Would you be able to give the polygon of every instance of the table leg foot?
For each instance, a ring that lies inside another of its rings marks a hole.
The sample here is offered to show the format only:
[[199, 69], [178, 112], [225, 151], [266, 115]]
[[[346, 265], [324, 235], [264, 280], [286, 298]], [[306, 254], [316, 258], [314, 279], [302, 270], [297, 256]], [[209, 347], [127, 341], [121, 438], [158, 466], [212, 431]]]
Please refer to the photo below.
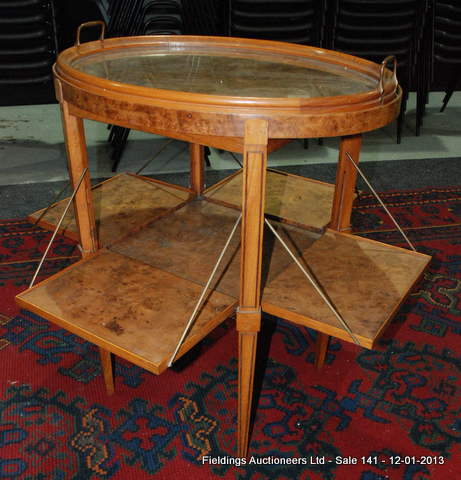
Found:
[[101, 362], [102, 371], [106, 388], [106, 391], [109, 396], [114, 393], [114, 383], [113, 374], [112, 357], [111, 352], [100, 347], [99, 349]]
[[314, 364], [317, 369], [321, 369], [324, 364], [329, 343], [331, 337], [325, 333], [317, 332], [317, 337], [315, 347], [315, 359]]
[[246, 457], [248, 449], [253, 389], [254, 373], [258, 332], [239, 332], [239, 352], [238, 381], [239, 388], [238, 395], [238, 457]]

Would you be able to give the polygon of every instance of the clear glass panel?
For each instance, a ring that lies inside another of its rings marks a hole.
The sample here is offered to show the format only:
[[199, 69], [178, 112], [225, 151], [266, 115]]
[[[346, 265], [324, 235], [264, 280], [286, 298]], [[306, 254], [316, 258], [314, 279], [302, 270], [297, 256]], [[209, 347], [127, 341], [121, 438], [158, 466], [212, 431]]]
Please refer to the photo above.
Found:
[[376, 89], [376, 80], [343, 65], [336, 65], [323, 61], [320, 54], [318, 60], [277, 54], [265, 53], [261, 54], [254, 50], [226, 50], [198, 49], [192, 52], [182, 49], [159, 47], [134, 47], [109, 50], [78, 58], [70, 65], [79, 71], [115, 82], [145, 87], [196, 93], [227, 96], [280, 98], [299, 97], [310, 98], [362, 93]]

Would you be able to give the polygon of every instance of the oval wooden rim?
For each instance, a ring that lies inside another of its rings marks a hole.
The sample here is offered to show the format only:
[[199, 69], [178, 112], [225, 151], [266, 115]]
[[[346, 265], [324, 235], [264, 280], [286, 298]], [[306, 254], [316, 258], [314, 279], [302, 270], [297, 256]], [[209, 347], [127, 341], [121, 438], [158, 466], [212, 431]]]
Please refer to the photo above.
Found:
[[[393, 72], [387, 69], [383, 95], [379, 90], [381, 75], [381, 65], [356, 57], [342, 53], [319, 48], [273, 41], [225, 37], [185, 36], [140, 36], [105, 39], [103, 46], [99, 40], [72, 47], [62, 52], [57, 59], [54, 71], [59, 78], [70, 84], [75, 83], [78, 89], [88, 85], [89, 91], [93, 87], [103, 89], [110, 97], [110, 92], [127, 94], [152, 100], [169, 101], [191, 106], [218, 107], [228, 107], [251, 109], [267, 108], [310, 113], [323, 113], [341, 110], [358, 111], [393, 101], [398, 93]], [[244, 49], [257, 53], [270, 53], [302, 58], [309, 58], [336, 66], [341, 65], [376, 80], [376, 89], [358, 94], [308, 98], [303, 97], [281, 98], [224, 96], [157, 89], [115, 82], [83, 73], [71, 66], [73, 61], [84, 56], [93, 55], [109, 50], [118, 50], [145, 46], [169, 48], [177, 51], [188, 47], [203, 48], [211, 47], [226, 50]]]

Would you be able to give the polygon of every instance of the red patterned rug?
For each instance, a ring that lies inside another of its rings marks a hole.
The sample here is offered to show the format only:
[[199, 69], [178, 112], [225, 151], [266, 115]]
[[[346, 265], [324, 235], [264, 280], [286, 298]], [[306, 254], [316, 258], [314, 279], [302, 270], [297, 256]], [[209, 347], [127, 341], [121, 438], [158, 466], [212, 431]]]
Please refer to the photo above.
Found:
[[[14, 295], [25, 289], [51, 234], [23, 220], [1, 221], [0, 229], [0, 479], [50, 480], [175, 478], [218, 479], [391, 480], [455, 479], [461, 476], [461, 187], [407, 192], [386, 192], [385, 200], [419, 250], [435, 257], [426, 275], [401, 309], [374, 352], [337, 340], [332, 340], [324, 369], [318, 373], [313, 367], [314, 332], [267, 316], [265, 334], [272, 333], [271, 342], [260, 342], [268, 351], [270, 360], [260, 368], [260, 396], [250, 445], [251, 456], [244, 465], [233, 465], [236, 434], [236, 338], [232, 320], [219, 329], [176, 367], [157, 377], [124, 361], [116, 361], [116, 395], [106, 397], [97, 352], [92, 345], [28, 312], [19, 312], [14, 304]], [[354, 211], [355, 231], [380, 241], [404, 246], [402, 239], [371, 196], [362, 194]], [[41, 274], [43, 279], [79, 258], [73, 243], [61, 237], [57, 240]]]

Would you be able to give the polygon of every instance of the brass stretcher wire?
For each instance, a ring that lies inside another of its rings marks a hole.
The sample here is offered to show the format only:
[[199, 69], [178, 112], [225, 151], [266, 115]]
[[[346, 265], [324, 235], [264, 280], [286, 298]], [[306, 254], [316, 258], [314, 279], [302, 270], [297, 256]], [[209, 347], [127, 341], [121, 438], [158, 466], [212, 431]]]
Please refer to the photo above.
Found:
[[208, 289], [225, 254], [241, 220], [242, 216], [241, 212], [233, 227], [221, 252], [217, 261], [199, 298], [183, 332], [181, 337], [172, 355], [169, 360], [168, 367], [171, 367], [175, 359], [178, 352], [195, 320], [203, 301]]
[[28, 287], [31, 288], [34, 284], [40, 270], [48, 253], [51, 246], [57, 234], [67, 212], [84, 178], [87, 171], [89, 170], [87, 166], [83, 171], [78, 181], [76, 186], [71, 195], [55, 229], [52, 236], [42, 257], [32, 279]]
[[34, 225], [37, 225], [40, 221], [47, 213], [54, 204], [58, 201], [61, 196], [67, 189], [70, 185], [70, 181], [68, 181], [64, 186], [55, 196], [51, 203], [47, 206], [36, 220], [35, 219]]
[[168, 139], [153, 155], [149, 160], [136, 171], [136, 175], [139, 175], [142, 170], [143, 170], [154, 160], [165, 150], [167, 146], [171, 144], [174, 140], [175, 139]]
[[[34, 225], [37, 225], [40, 221], [47, 213], [50, 209], [58, 200], [64, 192], [70, 185], [70, 181], [65, 184], [65, 185], [55, 196], [52, 202], [47, 206], [36, 220], [35, 219]], [[154, 160], [164, 151], [166, 147], [174, 141], [174, 139], [168, 139], [153, 155], [136, 173], [137, 176], [143, 170]]]
[[265, 222], [276, 238], [282, 245], [298, 267], [304, 275], [309, 281], [320, 296], [338, 320], [344, 329], [345, 329], [352, 339], [354, 343], [360, 346], [360, 343], [353, 333], [351, 329], [347, 323], [334, 305], [324, 292], [322, 287], [316, 279], [307, 271], [282, 238], [277, 232], [268, 220], [265, 217]]
[[229, 151], [230, 156], [231, 156], [236, 163], [241, 167], [239, 168], [243, 168], [243, 164], [242, 163], [234, 153]]
[[365, 175], [359, 167], [353, 160], [351, 155], [346, 151], [346, 156], [350, 161], [362, 178], [367, 185], [370, 190], [376, 198], [390, 218], [391, 220], [402, 235], [412, 250], [416, 252], [417, 250], [397, 222], [384, 203], [378, 194], [370, 183]]

